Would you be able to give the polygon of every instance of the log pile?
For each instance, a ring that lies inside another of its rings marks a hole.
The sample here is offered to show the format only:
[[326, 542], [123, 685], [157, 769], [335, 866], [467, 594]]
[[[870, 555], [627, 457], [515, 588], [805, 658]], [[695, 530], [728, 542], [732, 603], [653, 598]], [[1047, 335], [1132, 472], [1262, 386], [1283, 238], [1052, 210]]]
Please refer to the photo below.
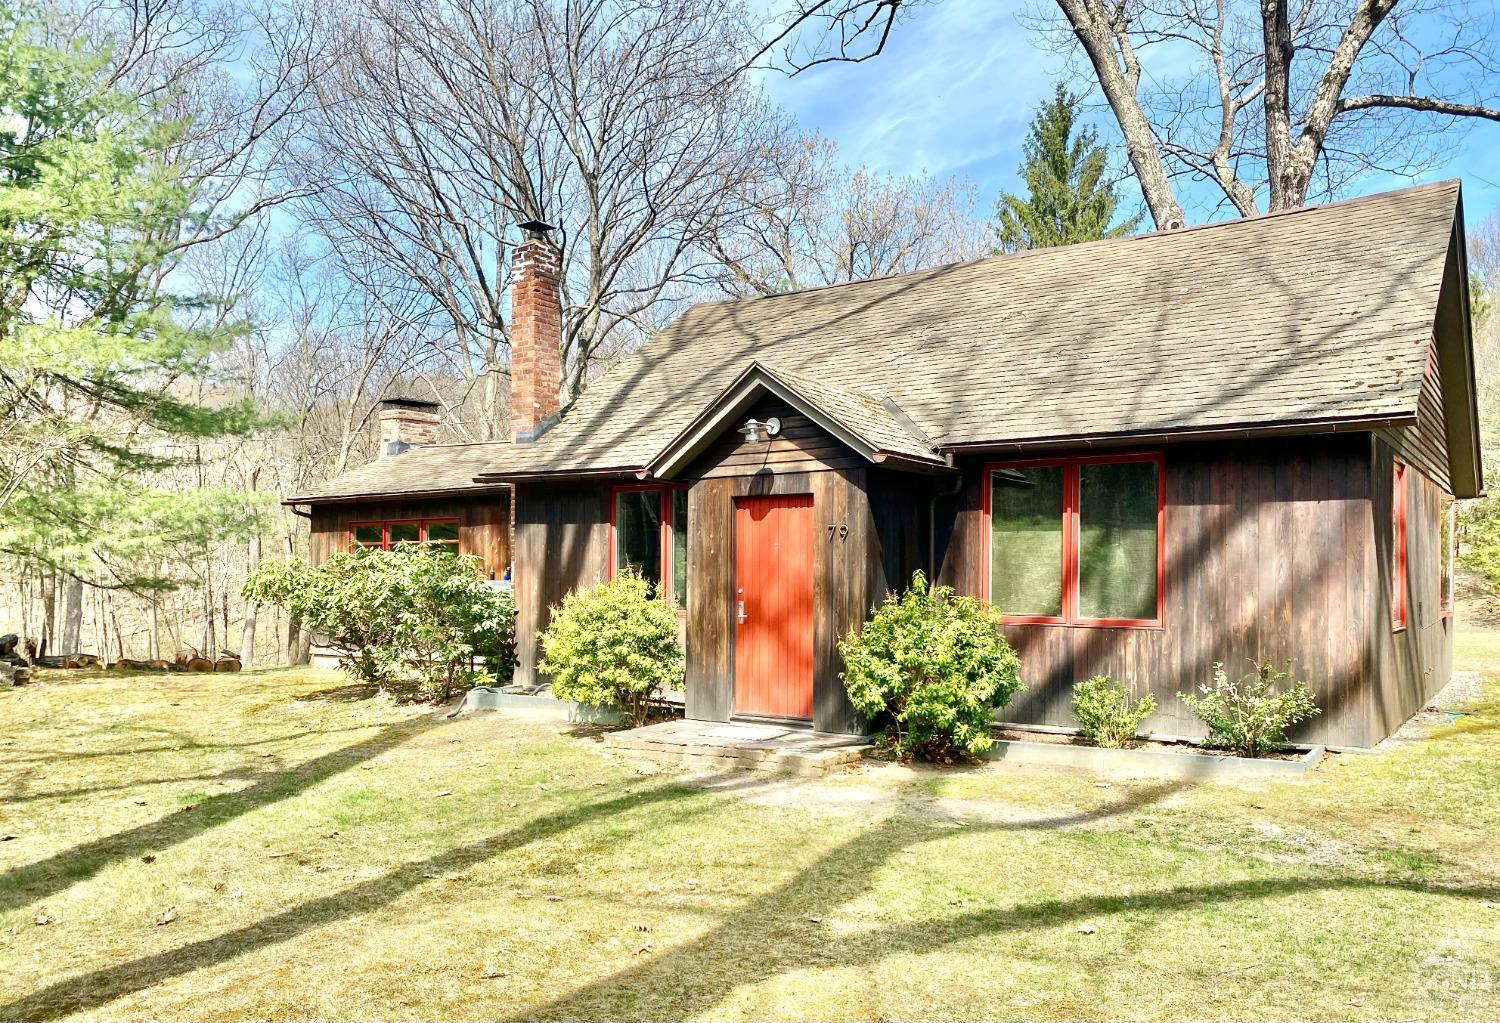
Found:
[[155, 659], [145, 660], [126, 658], [108, 661], [96, 655], [85, 653], [70, 655], [59, 659], [56, 666], [68, 669], [92, 669], [109, 671], [222, 673], [240, 671], [242, 667], [240, 660], [234, 654], [224, 653], [213, 659], [202, 656], [195, 648], [181, 651], [174, 660]]

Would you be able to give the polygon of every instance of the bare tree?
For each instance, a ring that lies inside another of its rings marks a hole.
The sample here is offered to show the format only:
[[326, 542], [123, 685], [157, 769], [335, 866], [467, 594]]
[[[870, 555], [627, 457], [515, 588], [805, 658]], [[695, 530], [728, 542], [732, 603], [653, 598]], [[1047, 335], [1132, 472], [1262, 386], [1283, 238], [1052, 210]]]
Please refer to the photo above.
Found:
[[304, 207], [339, 259], [378, 296], [420, 297], [403, 317], [411, 335], [424, 343], [427, 357], [412, 364], [422, 374], [458, 375], [468, 382], [474, 435], [488, 439], [503, 432], [508, 391], [508, 228], [519, 220], [538, 219], [560, 226], [565, 260], [563, 347], [568, 392], [581, 391], [593, 364], [639, 338], [693, 283], [706, 231], [721, 219], [762, 133], [775, 123], [759, 98], [733, 73], [753, 45], [738, 10], [684, 0], [453, 0], [435, 7], [415, 0], [360, 0], [308, 8], [307, 19], [340, 55], [338, 73], [322, 82], [312, 135], [301, 162], [306, 181], [319, 187]]
[[[1171, 229], [1187, 221], [1172, 181], [1183, 175], [1212, 181], [1241, 215], [1299, 207], [1315, 194], [1330, 196], [1367, 171], [1413, 174], [1434, 163], [1467, 120], [1500, 120], [1500, 36], [1493, 7], [1464, 0], [1052, 0], [1035, 11], [1037, 26], [1087, 61], [1120, 128], [1131, 166], [1158, 229]], [[893, 28], [912, 5], [901, 0], [801, 0], [761, 53], [776, 49], [794, 72], [830, 60], [867, 60], [882, 51]]]
[[821, 136], [786, 133], [768, 141], [764, 161], [769, 172], [745, 182], [727, 215], [710, 235], [709, 244], [715, 263], [708, 278], [729, 294], [767, 294], [904, 272], [987, 254], [985, 227], [977, 209], [977, 192], [971, 184], [921, 177], [893, 177], [862, 168], [852, 170], [839, 160], [835, 144]]

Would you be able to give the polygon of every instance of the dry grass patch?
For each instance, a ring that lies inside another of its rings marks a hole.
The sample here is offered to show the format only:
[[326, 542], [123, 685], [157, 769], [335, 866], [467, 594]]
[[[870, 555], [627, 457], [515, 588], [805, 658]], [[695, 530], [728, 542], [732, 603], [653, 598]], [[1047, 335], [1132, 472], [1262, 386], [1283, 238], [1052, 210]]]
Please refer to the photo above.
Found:
[[[1341, 757], [1308, 782], [1239, 787], [1141, 782], [1100, 787], [1093, 776], [1005, 768], [830, 780], [818, 799], [741, 797], [765, 782], [749, 774], [706, 788], [605, 757], [585, 738], [488, 714], [453, 720], [376, 700], [330, 672], [282, 671], [228, 676], [49, 676], [39, 685], [0, 694], [0, 833], [19, 836], [0, 845], [0, 1018], [765, 1018], [1299, 1018], [1492, 1016], [1500, 998], [1500, 873], [1492, 840], [1500, 825], [1500, 688], [1492, 677], [1481, 707], [1436, 738], [1383, 757]], [[874, 784], [891, 793], [836, 813], [840, 793]], [[1486, 635], [1465, 657], [1491, 665], [1500, 645]]]

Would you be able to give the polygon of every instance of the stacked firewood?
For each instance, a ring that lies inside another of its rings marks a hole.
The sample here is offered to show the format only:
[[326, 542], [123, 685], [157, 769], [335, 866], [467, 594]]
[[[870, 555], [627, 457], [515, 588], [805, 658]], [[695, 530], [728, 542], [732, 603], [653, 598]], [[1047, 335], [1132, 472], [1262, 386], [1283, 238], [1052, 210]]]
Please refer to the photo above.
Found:
[[126, 658], [110, 661], [92, 654], [76, 654], [61, 659], [60, 667], [71, 669], [91, 668], [100, 670], [119, 671], [228, 672], [239, 672], [242, 667], [241, 661], [233, 654], [221, 653], [216, 660], [202, 656], [197, 650], [190, 648], [179, 653], [173, 661], [162, 659], [145, 660]]

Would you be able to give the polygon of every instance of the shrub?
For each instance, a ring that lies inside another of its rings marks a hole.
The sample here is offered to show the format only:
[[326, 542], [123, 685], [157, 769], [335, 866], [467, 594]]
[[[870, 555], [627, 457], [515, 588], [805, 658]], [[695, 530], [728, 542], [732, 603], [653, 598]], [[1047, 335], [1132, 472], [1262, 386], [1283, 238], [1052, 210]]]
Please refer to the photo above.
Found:
[[869, 719], [888, 712], [892, 722], [890, 736], [898, 754], [946, 761], [956, 757], [975, 758], [991, 746], [991, 708], [1005, 705], [1023, 687], [1019, 675], [1019, 658], [997, 630], [997, 619], [975, 598], [959, 596], [949, 587], [930, 585], [919, 571], [905, 594], [890, 593], [860, 630], [851, 633], [838, 645], [844, 661], [843, 683], [855, 708]]
[[364, 548], [336, 554], [317, 567], [295, 561], [263, 564], [243, 585], [244, 597], [289, 609], [341, 656], [341, 666], [356, 679], [402, 697], [444, 700], [470, 686], [494, 680], [477, 662], [491, 659], [492, 669], [508, 673], [513, 652], [514, 608], [510, 595], [481, 581], [476, 558], [456, 555], [436, 545], [405, 545], [388, 551]]
[[1135, 689], [1116, 682], [1106, 675], [1097, 675], [1074, 686], [1073, 708], [1082, 736], [1094, 745], [1111, 748], [1123, 748], [1134, 738], [1142, 723], [1156, 708], [1156, 698], [1150, 693], [1132, 701]]
[[1308, 688], [1301, 681], [1294, 681], [1289, 689], [1278, 693], [1275, 687], [1291, 678], [1289, 673], [1278, 671], [1269, 660], [1257, 665], [1256, 670], [1235, 681], [1229, 679], [1221, 663], [1216, 663], [1212, 685], [1201, 684], [1199, 697], [1184, 692], [1178, 695], [1209, 728], [1208, 745], [1234, 750], [1244, 756], [1253, 757], [1284, 748], [1287, 728], [1320, 713]]
[[628, 569], [609, 582], [569, 594], [552, 611], [551, 623], [541, 637], [543, 658], [537, 669], [552, 678], [554, 695], [590, 706], [619, 708], [633, 727], [646, 723], [650, 703], [664, 690], [681, 690], [684, 685], [684, 658], [678, 639], [677, 617], [670, 606], [652, 596], [648, 582]]

